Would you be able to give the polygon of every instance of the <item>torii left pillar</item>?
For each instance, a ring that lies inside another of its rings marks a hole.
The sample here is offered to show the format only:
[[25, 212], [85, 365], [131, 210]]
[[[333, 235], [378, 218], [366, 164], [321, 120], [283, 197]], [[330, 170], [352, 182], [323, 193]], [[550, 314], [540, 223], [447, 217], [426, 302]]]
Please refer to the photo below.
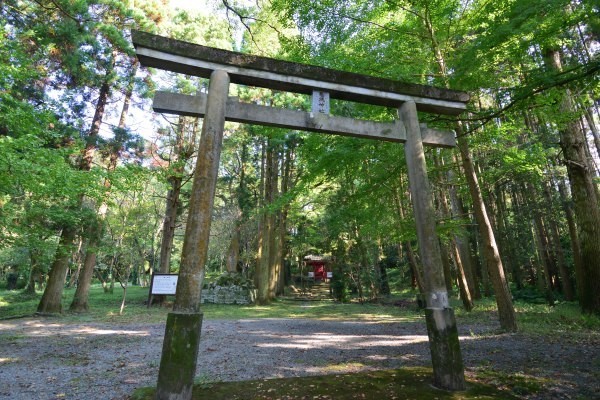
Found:
[[230, 80], [228, 75], [225, 71], [216, 70], [211, 74], [209, 87], [206, 113], [203, 123], [192, 189], [175, 300], [173, 311], [168, 314], [162, 352], [155, 399], [160, 400], [187, 400], [191, 399], [200, 341], [203, 314], [200, 310], [200, 299], [205, 265], [207, 258], [210, 227], [223, 137], [226, 105]]
[[420, 257], [424, 272], [424, 285], [427, 307], [425, 311], [435, 386], [444, 389], [453, 391], [464, 390], [465, 386], [464, 371], [455, 318], [453, 311], [449, 306], [448, 295], [445, 285], [439, 241], [435, 231], [435, 216], [430, 187], [427, 175], [425, 158], [416, 106], [413, 101], [407, 101], [398, 110], [399, 117], [406, 129], [405, 153], [407, 165], [411, 196], [415, 218]]

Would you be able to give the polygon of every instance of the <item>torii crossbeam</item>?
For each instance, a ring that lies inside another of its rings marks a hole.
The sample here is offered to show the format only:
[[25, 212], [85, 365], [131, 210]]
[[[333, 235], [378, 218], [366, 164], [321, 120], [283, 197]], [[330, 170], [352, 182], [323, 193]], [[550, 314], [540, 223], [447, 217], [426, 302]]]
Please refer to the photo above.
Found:
[[[464, 373], [454, 313], [449, 304], [445, 285], [438, 238], [435, 232], [435, 214], [427, 175], [423, 145], [450, 147], [455, 145], [454, 132], [431, 129], [419, 123], [417, 111], [456, 116], [465, 110], [470, 97], [463, 92], [406, 83], [308, 65], [243, 54], [197, 45], [133, 30], [132, 35], [138, 58], [143, 65], [210, 79], [208, 95], [186, 96], [170, 93], [157, 93], [154, 102], [154, 110], [182, 115], [205, 116], [194, 177], [174, 308], [167, 318], [156, 395], [157, 399], [190, 399], [197, 362], [202, 316], [199, 305], [208, 245], [211, 217], [225, 120], [399, 142], [405, 143], [405, 152], [421, 259], [423, 265], [427, 308], [426, 317], [434, 374], [434, 385], [449, 390], [464, 390]], [[241, 103], [228, 95], [229, 82], [313, 95], [313, 112], [280, 109]], [[360, 120], [328, 115], [328, 97], [397, 108], [399, 119], [391, 123]]]

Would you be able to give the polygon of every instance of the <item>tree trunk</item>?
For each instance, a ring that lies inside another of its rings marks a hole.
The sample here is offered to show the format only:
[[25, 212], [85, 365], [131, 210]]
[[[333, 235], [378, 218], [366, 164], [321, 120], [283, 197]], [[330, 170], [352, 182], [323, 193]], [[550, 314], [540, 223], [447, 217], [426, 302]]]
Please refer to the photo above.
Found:
[[552, 211], [548, 224], [548, 229], [550, 232], [550, 238], [552, 243], [551, 247], [556, 257], [555, 257], [560, 277], [560, 284], [561, 290], [567, 301], [574, 301], [574, 296], [573, 287], [568, 267], [565, 258], [556, 217], [558, 211], [554, 205], [554, 201], [549, 186], [546, 182], [544, 185], [543, 192], [546, 202], [547, 208]]
[[[542, 219], [537, 210], [534, 214], [535, 236], [538, 250], [543, 268], [544, 290], [547, 302], [550, 306], [554, 306], [554, 300], [552, 280], [552, 261], [550, 257], [546, 232]], [[542, 277], [538, 277], [539, 280]]]
[[[269, 300], [274, 299], [276, 295], [277, 283], [279, 278], [280, 268], [279, 258], [277, 257], [279, 244], [277, 239], [278, 235], [277, 229], [278, 227], [278, 211], [271, 210], [268, 214], [268, 229], [267, 233], [269, 254], [268, 252], [268, 265], [269, 275], [268, 294]], [[270, 181], [268, 187], [271, 192], [267, 197], [269, 206], [275, 201], [278, 195], [279, 153], [278, 149], [274, 147], [273, 141], [270, 141], [269, 148], [271, 155], [270, 159], [271, 165], [267, 167], [268, 178]]]
[[561, 290], [564, 296], [566, 301], [574, 301], [574, 296], [573, 287], [568, 267], [565, 258], [560, 237], [558, 226], [555, 221], [550, 221], [550, 228], [551, 236], [553, 244], [552, 247], [555, 251], [560, 277]]
[[255, 281], [257, 288], [257, 304], [269, 304], [269, 263], [268, 265], [270, 251], [269, 246], [270, 241], [268, 235], [271, 230], [269, 226], [271, 220], [264, 209], [270, 202], [268, 198], [272, 194], [271, 185], [271, 176], [270, 169], [272, 166], [272, 152], [268, 147], [268, 143], [263, 143], [263, 162], [261, 166], [261, 183], [262, 201], [261, 203], [263, 210], [259, 227], [258, 256]]
[[[469, 292], [474, 299], [481, 299], [481, 293], [479, 290], [479, 284], [473, 266], [471, 252], [469, 249], [469, 241], [465, 237], [469, 233], [468, 229], [465, 229], [464, 235], [454, 235], [454, 242], [460, 258], [457, 267], [462, 266], [462, 272], [459, 271], [459, 275], [464, 274]], [[462, 200], [458, 196], [458, 192], [454, 183], [454, 173], [451, 169], [448, 173], [448, 180], [450, 183], [450, 207], [452, 211], [452, 219], [461, 219], [467, 216]], [[455, 155], [453, 155], [453, 161], [456, 162]]]
[[69, 280], [66, 287], [71, 288], [77, 284], [81, 270], [83, 261], [81, 261], [84, 255], [84, 250], [83, 246], [84, 244], [83, 238], [80, 237], [78, 241], [78, 247], [73, 260], [74, 263], [77, 267], [74, 272], [71, 273]]
[[186, 119], [182, 116], [180, 116], [177, 123], [174, 153], [169, 160], [170, 166], [174, 170], [168, 178], [169, 188], [167, 195], [165, 211], [165, 216], [163, 220], [162, 237], [160, 250], [159, 269], [159, 273], [170, 273], [170, 264], [178, 213], [180, 206], [180, 196], [184, 170], [184, 164], [191, 154], [186, 149], [185, 137]]
[[471, 311], [474, 305], [465, 271], [463, 260], [459, 248], [458, 244], [456, 242], [456, 238], [454, 238], [451, 245], [453, 252], [453, 257], [457, 270], [457, 277], [461, 300], [466, 311]]
[[440, 245], [441, 259], [444, 272], [444, 279], [447, 292], [452, 295], [453, 291], [451, 267], [449, 257], [449, 251], [448, 247], [445, 243], [440, 240]]
[[[597, 187], [593, 180], [593, 169], [587, 157], [585, 138], [576, 121], [570, 121], [560, 127], [560, 143], [566, 165], [569, 178], [580, 243], [582, 273], [581, 280], [577, 282], [578, 286], [580, 304], [583, 312], [600, 314], [600, 201]], [[570, 91], [566, 89], [560, 104], [560, 111], [565, 115], [571, 115], [575, 109]], [[557, 72], [562, 70], [560, 54], [557, 50], [548, 50], [546, 54], [549, 67]]]
[[88, 244], [86, 248], [86, 254], [83, 265], [79, 274], [77, 287], [70, 307], [70, 311], [79, 312], [87, 312], [89, 309], [88, 299], [96, 261], [98, 249], [103, 232], [105, 212], [103, 215], [99, 215], [95, 220], [87, 226]]
[[558, 179], [557, 182], [561, 205], [564, 212], [567, 224], [571, 246], [571, 250], [573, 255], [573, 260], [575, 272], [575, 282], [581, 282], [583, 278], [583, 268], [581, 264], [582, 261], [576, 224], [572, 209], [572, 206], [567, 199], [565, 182], [561, 179]]
[[472, 199], [474, 212], [478, 227], [482, 244], [481, 246], [486, 267], [495, 293], [500, 323], [503, 330], [513, 332], [517, 330], [517, 325], [515, 312], [513, 306], [510, 292], [506, 280], [503, 267], [492, 226], [488, 217], [486, 209], [473, 164], [467, 141], [462, 131], [462, 127], [457, 124], [458, 143], [464, 170]]
[[[277, 295], [282, 295], [287, 282], [286, 275], [286, 259], [288, 255], [287, 232], [287, 220], [290, 207], [286, 202], [281, 211], [279, 218], [279, 248], [278, 257], [281, 271], [279, 275], [277, 291]], [[286, 142], [285, 154], [283, 160], [281, 184], [281, 195], [285, 195], [292, 187], [293, 161], [294, 163], [295, 142], [293, 138]]]
[[[459, 234], [454, 236], [454, 240], [457, 253], [454, 258], [457, 262], [457, 267], [463, 269], [459, 271], [459, 280], [461, 275], [464, 275], [470, 295], [475, 299], [480, 299], [481, 295], [475, 273], [474, 273], [471, 254], [468, 241], [464, 236], [468, 235], [468, 230], [465, 230], [464, 235]], [[448, 179], [451, 184], [449, 191], [450, 195], [450, 202], [453, 219], [462, 219], [467, 215], [462, 202], [458, 195], [456, 185], [454, 184], [454, 173], [450, 170], [448, 173]], [[471, 308], [473, 306], [471, 300]], [[460, 259], [458, 261], [456, 256]]]
[[226, 268], [227, 272], [232, 273], [237, 272], [238, 260], [239, 262], [240, 245], [241, 227], [239, 222], [236, 221], [234, 229], [232, 233], [230, 243], [227, 251], [226, 264]]
[[36, 312], [43, 314], [54, 314], [62, 312], [62, 296], [69, 264], [73, 249], [73, 245], [76, 235], [76, 227], [63, 227], [54, 259], [53, 263], [50, 268], [48, 281]]
[[[421, 271], [417, 262], [416, 256], [412, 247], [410, 241], [406, 241], [399, 245], [399, 249], [404, 248], [406, 252], [407, 258], [412, 277], [415, 283], [420, 295], [424, 295], [424, 286], [423, 279]], [[403, 204], [399, 194], [395, 189], [394, 193], [394, 197], [397, 213], [400, 221], [405, 220], [405, 213]], [[401, 176], [399, 183], [401, 188], [403, 187], [403, 181]]]
[[600, 157], [600, 133], [598, 127], [595, 123], [594, 118], [594, 111], [592, 107], [584, 109], [584, 116], [592, 134], [593, 139], [597, 155]]
[[168, 274], [170, 271], [171, 258], [177, 220], [179, 205], [180, 207], [180, 194], [182, 183], [182, 177], [178, 175], [169, 177], [170, 188], [167, 193], [165, 216], [163, 220], [163, 224], [162, 233], [163, 233], [160, 250], [159, 268], [158, 269], [160, 273]]

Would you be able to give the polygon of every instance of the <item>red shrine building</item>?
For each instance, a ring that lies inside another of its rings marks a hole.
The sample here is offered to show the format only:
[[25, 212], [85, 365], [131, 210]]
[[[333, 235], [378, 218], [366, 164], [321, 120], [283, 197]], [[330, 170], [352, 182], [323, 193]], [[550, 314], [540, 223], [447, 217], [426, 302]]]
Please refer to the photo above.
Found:
[[308, 270], [308, 274], [309, 278], [314, 278], [315, 282], [320, 281], [327, 281], [332, 278], [332, 273], [329, 268], [329, 260], [323, 256], [309, 255], [303, 258]]

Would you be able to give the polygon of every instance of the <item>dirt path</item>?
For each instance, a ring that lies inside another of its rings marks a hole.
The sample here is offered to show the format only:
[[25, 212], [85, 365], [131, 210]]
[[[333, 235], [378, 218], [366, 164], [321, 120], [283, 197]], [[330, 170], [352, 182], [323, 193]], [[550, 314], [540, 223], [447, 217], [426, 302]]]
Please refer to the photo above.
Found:
[[[302, 319], [210, 320], [204, 322], [197, 378], [204, 381], [283, 377], [429, 365], [430, 361], [425, 328], [422, 322], [384, 323], [325, 321]], [[55, 319], [27, 318], [0, 322], [0, 400], [9, 399], [125, 399], [138, 387], [155, 385], [164, 331], [163, 324], [128, 325], [118, 324], [68, 324]], [[546, 379], [544, 392], [536, 396], [522, 396], [528, 399], [600, 399], [600, 341], [583, 342], [566, 339], [560, 341], [536, 340], [519, 334], [489, 335], [498, 328], [491, 322], [489, 325], [461, 326], [461, 344], [468, 375], [482, 368], [538, 377]]]

